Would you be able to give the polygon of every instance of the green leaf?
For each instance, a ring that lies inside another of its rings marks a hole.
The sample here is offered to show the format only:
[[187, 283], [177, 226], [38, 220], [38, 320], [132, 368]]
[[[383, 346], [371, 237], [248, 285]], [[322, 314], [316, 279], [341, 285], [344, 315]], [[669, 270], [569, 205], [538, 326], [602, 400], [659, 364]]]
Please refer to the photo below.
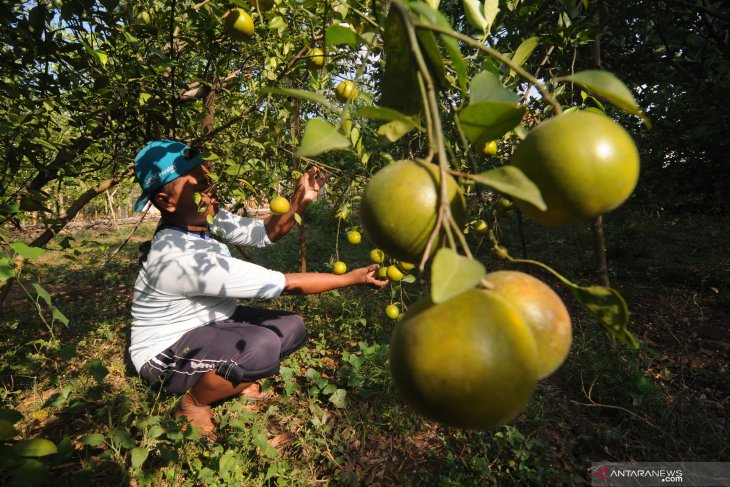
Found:
[[69, 320], [64, 314], [61, 310], [54, 305], [50, 305], [50, 310], [51, 308], [53, 319], [57, 320], [65, 325], [69, 325]]
[[269, 23], [268, 28], [271, 30], [276, 30], [280, 34], [286, 30], [287, 30], [288, 26], [284, 18], [280, 16], [275, 16]]
[[381, 143], [393, 143], [411, 131], [416, 127], [412, 122], [404, 122], [400, 120], [393, 120], [382, 125], [378, 128], [377, 132], [381, 139]]
[[111, 438], [114, 444], [119, 447], [126, 448], [133, 448], [136, 444], [128, 431], [121, 429], [114, 429], [111, 434]]
[[518, 107], [511, 103], [497, 102], [478, 102], [465, 107], [459, 114], [459, 119], [464, 133], [471, 143], [480, 146], [488, 141], [500, 138], [519, 124], [525, 111], [523, 106]]
[[132, 468], [140, 468], [148, 457], [149, 452], [146, 448], [142, 447], [137, 447], [131, 450], [131, 462]]
[[329, 101], [325, 96], [318, 93], [300, 89], [281, 88], [275, 87], [264, 87], [260, 90], [262, 94], [269, 94], [278, 95], [302, 99], [322, 104], [326, 106], [330, 105]]
[[79, 441], [84, 444], [92, 447], [96, 447], [103, 443], [105, 439], [103, 434], [98, 433], [93, 433], [82, 436]]
[[21, 211], [20, 206], [18, 203], [14, 203], [10, 204], [4, 204], [0, 205], [0, 214], [7, 215], [11, 214], [15, 214]]
[[104, 382], [104, 378], [108, 375], [109, 371], [102, 363], [100, 359], [92, 359], [87, 362], [86, 366], [90, 371], [91, 374], [98, 383], [101, 384]]
[[483, 10], [484, 17], [487, 23], [486, 31], [489, 32], [490, 31], [496, 17], [500, 10], [499, 7], [499, 0], [485, 0]]
[[491, 169], [477, 175], [472, 175], [471, 178], [477, 182], [493, 188], [502, 193], [530, 203], [543, 211], [547, 208], [543, 198], [539, 189], [519, 168], [507, 165]]
[[297, 213], [295, 211], [294, 216], [294, 218], [297, 224], [302, 225], [303, 221], [301, 216]]
[[447, 86], [446, 74], [440, 51], [433, 32], [422, 30], [417, 30], [416, 35], [421, 49], [425, 54], [425, 59], [429, 73], [430, 73], [436, 86], [442, 88]]
[[365, 41], [359, 35], [348, 27], [340, 25], [330, 25], [325, 32], [325, 47], [340, 45], [348, 45], [354, 47], [356, 47]]
[[57, 447], [52, 441], [41, 438], [36, 439], [19, 441], [13, 445], [14, 452], [23, 457], [41, 457], [57, 453]]
[[539, 43], [539, 37], [531, 37], [524, 40], [518, 47], [512, 57], [512, 62], [516, 65], [521, 66], [525, 63]]
[[46, 304], [50, 306], [51, 304], [51, 297], [47, 291], [39, 284], [38, 283], [34, 283], [32, 284], [39, 298], [43, 299], [46, 303]]
[[624, 299], [616, 290], [601, 286], [593, 286], [583, 287], [575, 286], [571, 286], [571, 291], [576, 300], [587, 310], [594, 315], [607, 330], [618, 338], [623, 343], [633, 349], [638, 349], [639, 345], [636, 339], [627, 329], [629, 318], [628, 308]]
[[4, 281], [11, 278], [15, 278], [15, 274], [13, 270], [9, 265], [9, 259], [4, 257], [0, 259], [0, 282]]
[[346, 407], [346, 396], [347, 392], [343, 389], [338, 389], [329, 397], [329, 401], [336, 407], [341, 409]]
[[162, 426], [158, 425], [153, 425], [150, 429], [147, 435], [150, 438], [157, 438], [161, 436], [165, 433], [165, 430]]
[[585, 70], [569, 76], [557, 78], [558, 81], [566, 81], [578, 84], [622, 110], [630, 114], [640, 116], [648, 128], [651, 128], [651, 122], [641, 110], [638, 105], [632, 93], [620, 79], [610, 72], [601, 70]]
[[17, 435], [18, 433], [11, 422], [4, 419], [0, 419], [0, 441], [4, 441], [9, 439]]
[[[452, 37], [441, 34], [440, 38], [451, 60], [453, 69], [456, 73], [460, 89], [466, 92], [467, 76], [467, 67], [460, 50], [459, 42]], [[440, 12], [436, 11], [436, 7], [426, 5], [426, 3], [416, 2], [409, 5], [409, 8], [420, 15], [421, 20], [436, 26], [452, 30], [453, 28], [448, 20]]]
[[416, 281], [416, 277], [412, 274], [407, 274], [402, 278], [401, 282], [404, 283], [413, 283]]
[[76, 344], [71, 343], [63, 346], [57, 352], [59, 357], [65, 360], [69, 360], [77, 356]]
[[421, 95], [416, 74], [416, 66], [411, 52], [409, 39], [396, 8], [391, 8], [387, 17], [384, 30], [384, 50], [385, 68], [380, 89], [382, 94], [379, 102], [381, 106], [394, 109], [408, 115], [418, 113], [421, 109]]
[[436, 254], [431, 269], [432, 273], [431, 282], [431, 298], [434, 303], [442, 303], [453, 297], [477, 286], [486, 273], [485, 267], [477, 260], [460, 255], [450, 248], [440, 248]]
[[388, 108], [376, 106], [366, 106], [368, 107], [363, 107], [357, 110], [354, 114], [356, 116], [364, 117], [376, 120], [393, 121], [397, 120], [406, 123], [410, 123], [417, 127], [422, 132], [424, 129], [418, 125], [416, 117], [411, 117], [403, 114], [395, 110]]
[[25, 259], [29, 260], [37, 258], [45, 252], [45, 249], [38, 247], [32, 247], [22, 242], [14, 242], [9, 245], [15, 252]]
[[300, 145], [295, 154], [296, 157], [304, 157], [315, 156], [332, 150], [345, 149], [351, 146], [349, 139], [342, 135], [335, 126], [322, 119], [314, 118], [308, 122]]
[[152, 99], [152, 94], [148, 93], [140, 93], [139, 98], [139, 104], [140, 106], [144, 106], [151, 97]]
[[463, 5], [466, 16], [467, 19], [472, 26], [482, 31], [486, 31], [488, 24], [482, 13], [481, 3], [477, 0], [463, 0]]
[[514, 92], [509, 90], [503, 86], [498, 77], [494, 73], [483, 71], [474, 76], [470, 84], [470, 104], [487, 101], [509, 103], [517, 106], [520, 97]]
[[46, 465], [35, 459], [26, 458], [19, 467], [14, 469], [12, 479], [8, 485], [8, 487], [39, 487], [47, 484], [48, 480], [48, 473]]

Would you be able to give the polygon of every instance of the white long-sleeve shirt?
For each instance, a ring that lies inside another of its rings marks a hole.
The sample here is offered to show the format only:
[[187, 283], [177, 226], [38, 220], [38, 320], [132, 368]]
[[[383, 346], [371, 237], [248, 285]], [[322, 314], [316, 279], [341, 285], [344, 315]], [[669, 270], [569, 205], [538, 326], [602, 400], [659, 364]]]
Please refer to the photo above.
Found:
[[[157, 232], [152, 241], [150, 251], [135, 283], [132, 310], [131, 345], [129, 349], [132, 361], [137, 371], [150, 359], [171, 346], [187, 332], [199, 326], [230, 317], [236, 308], [238, 298], [275, 298], [281, 294], [285, 285], [284, 274], [232, 257], [227, 246], [219, 241], [177, 229], [168, 228]], [[271, 244], [262, 221], [241, 217], [220, 209], [209, 229], [220, 239], [231, 244], [261, 247]]]

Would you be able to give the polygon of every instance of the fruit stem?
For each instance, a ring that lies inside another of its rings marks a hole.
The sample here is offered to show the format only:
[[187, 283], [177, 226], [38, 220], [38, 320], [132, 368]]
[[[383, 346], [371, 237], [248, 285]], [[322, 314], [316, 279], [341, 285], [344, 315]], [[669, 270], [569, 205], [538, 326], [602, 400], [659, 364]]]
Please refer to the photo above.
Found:
[[446, 28], [414, 20], [410, 22], [417, 28], [421, 28], [431, 30], [457, 39], [472, 47], [479, 49], [506, 65], [523, 78], [535, 86], [548, 104], [552, 106], [556, 115], [562, 114], [562, 108], [555, 98], [551, 95], [545, 84], [540, 81], [510, 59], [492, 48], [470, 37]]

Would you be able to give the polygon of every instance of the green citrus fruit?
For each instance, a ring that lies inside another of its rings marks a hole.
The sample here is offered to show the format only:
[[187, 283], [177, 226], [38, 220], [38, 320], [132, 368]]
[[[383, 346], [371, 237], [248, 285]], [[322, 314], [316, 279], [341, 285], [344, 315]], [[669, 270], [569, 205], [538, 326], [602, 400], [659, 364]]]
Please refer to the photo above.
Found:
[[397, 319], [400, 315], [400, 311], [397, 305], [393, 304], [391, 304], [387, 306], [385, 310], [387, 317], [393, 320]]
[[545, 212], [524, 201], [515, 200], [516, 204], [527, 216], [540, 223], [552, 226], [560, 226], [586, 221], [620, 206], [633, 192], [639, 177], [639, 154], [633, 139], [623, 127], [607, 117], [596, 113], [583, 111], [560, 115], [544, 122], [531, 131], [514, 152], [512, 164], [522, 170], [539, 188], [547, 207]]
[[224, 28], [231, 38], [237, 40], [248, 40], [254, 35], [254, 25], [253, 20], [249, 14], [244, 10], [240, 8], [235, 8], [230, 10], [223, 16]]
[[488, 225], [486, 221], [480, 219], [475, 221], [470, 224], [471, 228], [475, 233], [480, 234], [485, 234], [488, 230]]
[[493, 140], [486, 143], [485, 144], [482, 148], [482, 153], [487, 156], [491, 156], [496, 154], [498, 150], [498, 146], [496, 141]]
[[[436, 223], [440, 200], [439, 169], [437, 165], [418, 160], [402, 160], [384, 167], [371, 178], [365, 190], [360, 207], [360, 214], [364, 232], [368, 239], [392, 257], [409, 262], [419, 262]], [[463, 227], [465, 219], [465, 203], [462, 191], [452, 176], [447, 176], [447, 194], [452, 215], [457, 225]], [[438, 248], [439, 242], [435, 242], [432, 251]]]
[[474, 289], [458, 295], [443, 303], [433, 304], [427, 296], [412, 306], [397, 325], [391, 338], [390, 353], [391, 371], [395, 384], [406, 401], [423, 415], [442, 423], [463, 428], [488, 429], [505, 423], [517, 415], [530, 399], [537, 381], [537, 354], [534, 337], [518, 313], [506, 300], [495, 294], [481, 289]]
[[386, 274], [389, 280], [397, 282], [402, 280], [404, 276], [400, 269], [395, 265], [391, 265], [387, 267], [387, 272]]
[[337, 275], [340, 275], [345, 273], [347, 269], [347, 267], [345, 263], [341, 261], [338, 261], [333, 264], [332, 269], [333, 267], [333, 273]]
[[361, 236], [360, 232], [356, 231], [351, 231], [347, 233], [347, 239], [349, 243], [353, 245], [357, 245], [361, 243]]
[[289, 201], [285, 197], [279, 196], [273, 199], [270, 203], [270, 208], [273, 213], [279, 215], [285, 214], [289, 212], [291, 208]]
[[313, 48], [308, 51], [307, 56], [307, 63], [309, 67], [314, 69], [318, 69], [323, 67], [325, 63], [325, 57], [324, 53], [321, 49], [317, 48]]
[[359, 96], [359, 92], [355, 84], [352, 81], [346, 80], [339, 83], [336, 87], [336, 98], [342, 103], [350, 102], [354, 102]]
[[379, 249], [375, 249], [371, 250], [369, 256], [371, 262], [379, 264], [384, 262], [383, 261], [385, 260], [385, 255], [383, 251]]
[[537, 348], [538, 378], [542, 379], [554, 372], [563, 362], [567, 356], [572, 340], [572, 329], [570, 316], [561, 298], [548, 286], [538, 279], [528, 274], [517, 271], [497, 271], [488, 274], [486, 278], [494, 287], [490, 291], [506, 299], [517, 311], [534, 336]]
[[408, 271], [414, 268], [416, 264], [399, 260], [397, 262], [398, 267], [404, 271]]
[[377, 272], [377, 274], [378, 278], [383, 279], [387, 279], [387, 267], [380, 267]]

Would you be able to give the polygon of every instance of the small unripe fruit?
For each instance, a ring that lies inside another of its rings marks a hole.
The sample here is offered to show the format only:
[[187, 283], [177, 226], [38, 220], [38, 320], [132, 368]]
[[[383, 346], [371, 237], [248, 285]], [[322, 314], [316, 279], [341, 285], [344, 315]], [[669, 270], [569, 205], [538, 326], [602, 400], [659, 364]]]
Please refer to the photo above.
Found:
[[275, 198], [270, 202], [270, 208], [271, 212], [277, 215], [281, 215], [285, 214], [289, 212], [291, 208], [289, 201], [283, 197], [279, 196]]
[[371, 262], [379, 264], [383, 263], [385, 259], [385, 255], [383, 251], [379, 249], [375, 249], [371, 250], [369, 256]]
[[404, 278], [403, 274], [399, 268], [395, 265], [392, 265], [387, 268], [387, 277], [392, 281], [396, 281], [394, 282], [400, 281]]
[[395, 304], [391, 304], [387, 306], [385, 310], [386, 314], [390, 319], [394, 320], [398, 318], [400, 314], [400, 310]]
[[333, 273], [337, 275], [341, 275], [345, 273], [347, 271], [347, 267], [345, 263], [341, 261], [338, 261], [333, 264]]

